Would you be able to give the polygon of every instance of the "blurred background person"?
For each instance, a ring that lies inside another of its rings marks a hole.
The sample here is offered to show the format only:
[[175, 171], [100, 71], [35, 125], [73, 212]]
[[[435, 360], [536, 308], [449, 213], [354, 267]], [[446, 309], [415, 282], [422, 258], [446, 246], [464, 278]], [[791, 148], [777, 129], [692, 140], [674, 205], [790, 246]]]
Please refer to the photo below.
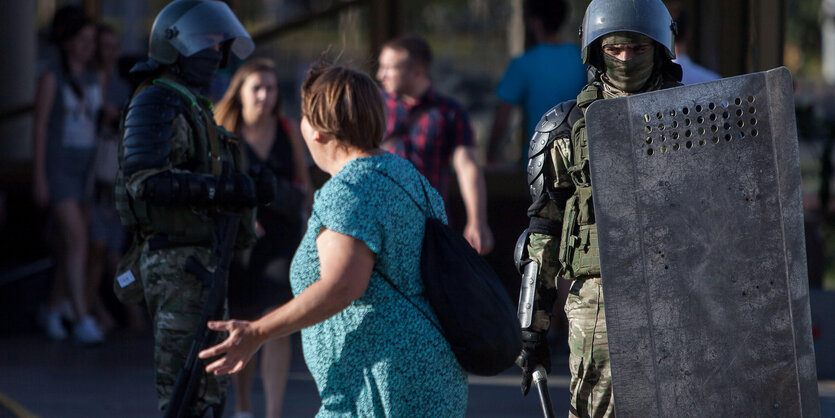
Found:
[[466, 211], [467, 219], [463, 234], [472, 247], [481, 254], [488, 254], [494, 246], [492, 232], [487, 223], [487, 194], [484, 176], [475, 156], [473, 132], [466, 111], [455, 101], [438, 93], [433, 87], [429, 75], [432, 59], [431, 49], [424, 39], [414, 36], [405, 36], [387, 42], [382, 48], [379, 57], [379, 69], [376, 76], [383, 88], [386, 107], [386, 131], [383, 142], [383, 148], [411, 162], [430, 182], [440, 192], [446, 203], [449, 197], [450, 158], [454, 168]]
[[681, 6], [673, 4], [671, 7], [677, 27], [675, 34], [675, 51], [676, 57], [673, 61], [681, 66], [683, 75], [681, 80], [682, 84], [687, 85], [711, 81], [721, 78], [719, 74], [693, 62], [688, 55], [688, 49], [687, 45], [690, 39], [690, 28], [687, 14]]
[[[587, 71], [582, 62], [580, 49], [575, 43], [562, 41], [560, 31], [570, 13], [569, 5], [563, 0], [526, 0], [524, 9], [527, 32], [534, 41], [534, 45], [522, 55], [513, 59], [507, 68], [496, 90], [500, 103], [495, 112], [488, 147], [488, 165], [498, 164], [502, 159], [500, 155], [504, 139], [509, 137], [508, 124], [513, 106], [521, 106], [524, 115], [525, 129], [525, 139], [522, 143], [521, 159], [527, 164], [529, 143], [542, 116], [554, 106], [565, 101], [576, 99], [577, 93], [587, 84]], [[562, 311], [568, 292], [569, 283], [559, 280], [558, 301], [553, 308], [555, 312], [553, 325], [555, 329], [553, 342], [559, 352], [567, 353], [567, 323]]]
[[103, 333], [89, 312], [85, 269], [87, 260], [89, 193], [88, 183], [96, 147], [96, 124], [102, 102], [101, 91], [96, 73], [88, 68], [95, 51], [95, 26], [81, 8], [76, 6], [65, 6], [55, 12], [49, 39], [56, 49], [49, 52], [37, 83], [34, 112], [33, 143], [33, 195], [36, 205], [49, 209], [59, 238], [55, 241], [57, 265], [53, 287], [42, 320], [48, 336], [59, 341], [68, 337], [62, 321], [62, 301], [66, 294], [71, 300], [72, 315], [63, 315], [75, 321], [72, 331], [75, 340], [84, 343], [98, 343], [103, 341]]
[[[120, 37], [110, 25], [99, 24], [96, 29], [96, 42], [95, 67], [97, 71], [102, 92], [103, 100], [98, 127], [98, 139], [92, 171], [92, 203], [90, 207], [90, 241], [87, 268], [88, 285], [86, 294], [89, 301], [91, 310], [104, 331], [108, 331], [116, 325], [114, 317], [107, 308], [102, 297], [103, 289], [101, 285], [104, 277], [113, 277], [119, 260], [125, 248], [126, 234], [121, 224], [115, 208], [114, 191], [114, 183], [118, 167], [118, 137], [121, 108], [128, 101], [131, 91], [129, 83], [119, 74], [118, 63], [120, 55]], [[145, 319], [139, 307], [135, 305], [126, 305], [128, 327], [134, 330], [141, 330]], [[111, 287], [111, 280], [104, 280], [109, 291]]]
[[[228, 292], [230, 316], [248, 320], [256, 319], [271, 309], [284, 304], [292, 298], [289, 280], [290, 261], [299, 243], [303, 229], [303, 212], [308, 212], [312, 188], [307, 168], [305, 152], [295, 127], [289, 120], [281, 116], [281, 96], [278, 88], [275, 64], [271, 60], [262, 58], [249, 61], [243, 64], [231, 80], [229, 89], [216, 107], [215, 117], [218, 123], [241, 138], [244, 163], [251, 170], [271, 170], [279, 183], [276, 199], [272, 204], [257, 210], [259, 238], [254, 247], [235, 259], [231, 269]], [[266, 417], [280, 417], [291, 357], [291, 347], [289, 335], [265, 341], [261, 358], [261, 374], [266, 400]], [[250, 361], [242, 371], [233, 377], [235, 393], [235, 418], [253, 417], [250, 392], [258, 361]]]
[[385, 129], [385, 113], [379, 90], [369, 76], [346, 68], [319, 64], [311, 69], [302, 85], [302, 135], [316, 165], [333, 177], [316, 193], [309, 225], [291, 266], [291, 281], [295, 298], [254, 322], [236, 320], [209, 322], [210, 329], [230, 332], [227, 340], [200, 353], [201, 359], [226, 354], [208, 365], [206, 370], [217, 374], [238, 373], [266, 340], [301, 330], [305, 359], [323, 400], [318, 416], [348, 415], [365, 416], [464, 416], [467, 400], [467, 378], [446, 340], [418, 308], [434, 316], [423, 294], [419, 265], [425, 215], [404, 193], [407, 189], [413, 198], [437, 214], [444, 214], [444, 201], [412, 164], [379, 148]]
[[525, 140], [522, 144], [522, 161], [527, 161], [528, 141], [533, 135], [535, 128], [541, 117], [555, 104], [576, 98], [576, 93], [587, 83], [587, 72], [581, 60], [579, 46], [570, 42], [563, 42], [560, 36], [560, 29], [570, 13], [568, 4], [563, 0], [526, 0], [524, 9], [527, 32], [533, 39], [534, 45], [522, 55], [513, 59], [507, 68], [496, 90], [500, 103], [495, 112], [488, 145], [488, 164], [497, 164], [501, 159], [500, 154], [504, 138], [508, 137], [508, 123], [513, 106], [521, 106], [524, 113], [525, 131]]

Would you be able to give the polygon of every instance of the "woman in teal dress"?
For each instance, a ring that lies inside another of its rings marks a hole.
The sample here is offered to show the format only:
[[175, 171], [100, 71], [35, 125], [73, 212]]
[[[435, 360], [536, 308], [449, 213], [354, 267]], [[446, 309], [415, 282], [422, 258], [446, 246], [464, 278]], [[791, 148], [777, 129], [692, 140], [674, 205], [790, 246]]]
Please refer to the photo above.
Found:
[[302, 85], [302, 134], [315, 163], [332, 177], [315, 195], [313, 211], [304, 237], [291, 266], [291, 282], [296, 298], [254, 322], [230, 320], [209, 323], [210, 329], [231, 333], [225, 341], [200, 353], [201, 359], [226, 354], [208, 365], [206, 370], [217, 374], [238, 372], [263, 342], [301, 329], [305, 359], [323, 400], [318, 416], [464, 416], [467, 398], [467, 378], [443, 336], [406, 297], [433, 317], [432, 310], [424, 297], [419, 264], [425, 217], [424, 212], [444, 214], [443, 200], [409, 162], [379, 149], [385, 127], [383, 104], [376, 85], [368, 76], [342, 67], [319, 64], [311, 69]]

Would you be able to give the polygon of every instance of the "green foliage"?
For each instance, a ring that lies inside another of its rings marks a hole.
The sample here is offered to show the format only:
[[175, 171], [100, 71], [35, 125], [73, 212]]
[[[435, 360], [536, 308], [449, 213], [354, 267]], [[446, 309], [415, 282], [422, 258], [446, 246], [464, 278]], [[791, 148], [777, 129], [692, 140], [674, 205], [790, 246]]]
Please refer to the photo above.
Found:
[[823, 281], [822, 287], [825, 289], [835, 290], [835, 223], [831, 222], [824, 222], [822, 225], [821, 230], [823, 237], [823, 248], [824, 252], [823, 257], [824, 262]]
[[787, 64], [797, 66], [795, 75], [803, 77], [812, 76], [816, 78], [820, 76], [821, 54], [821, 17], [820, 12], [821, 0], [788, 0], [787, 7], [785, 40], [787, 51], [796, 50], [799, 54], [795, 59], [799, 62], [787, 62]]
[[820, 15], [821, 0], [789, 0], [787, 7], [786, 41], [803, 46], [804, 51], [819, 51], [821, 46]]

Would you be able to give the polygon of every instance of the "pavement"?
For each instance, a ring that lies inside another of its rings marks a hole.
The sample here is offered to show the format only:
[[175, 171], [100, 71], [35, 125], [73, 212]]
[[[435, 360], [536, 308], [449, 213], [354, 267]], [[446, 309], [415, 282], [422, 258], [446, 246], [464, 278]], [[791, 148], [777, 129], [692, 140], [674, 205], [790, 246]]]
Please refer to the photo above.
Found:
[[[149, 335], [118, 334], [110, 337], [106, 343], [98, 346], [87, 347], [71, 342], [52, 342], [39, 334], [24, 333], [0, 337], [0, 417], [118, 417], [127, 418], [159, 416], [153, 380], [152, 340]], [[519, 373], [513, 368], [497, 376], [491, 377], [470, 376], [467, 417], [542, 417], [538, 396], [533, 392], [524, 398], [519, 392]], [[293, 338], [294, 351], [283, 411], [283, 417], [312, 417], [319, 408], [319, 400], [315, 385], [301, 357], [299, 338], [296, 334]], [[550, 393], [554, 408], [560, 417], [568, 410], [568, 387], [569, 377], [565, 374], [554, 373], [549, 378]], [[820, 381], [819, 385], [822, 417], [835, 417], [835, 381]], [[256, 378], [252, 399], [256, 418], [264, 416], [264, 398], [260, 379]], [[566, 356], [554, 356], [554, 370], [568, 370]], [[233, 394], [230, 390], [230, 401], [224, 416], [232, 417]]]
[[[71, 342], [53, 342], [40, 335], [29, 334], [0, 337], [0, 417], [115, 417], [126, 418], [159, 416], [153, 380], [152, 337], [123, 334], [110, 337], [106, 343], [99, 346], [87, 347]], [[527, 398], [520, 394], [518, 371], [512, 369], [493, 377], [470, 377], [467, 417], [541, 417], [542, 413], [537, 394], [532, 391]], [[294, 352], [282, 417], [313, 417], [318, 410], [320, 403], [316, 387], [301, 357], [300, 342], [297, 334], [293, 339]], [[568, 376], [555, 375], [550, 377], [550, 393], [556, 411], [568, 411]], [[255, 379], [252, 401], [256, 417], [264, 417], [264, 397], [260, 379]], [[230, 396], [224, 417], [232, 417], [233, 392], [229, 391]], [[567, 359], [555, 359], [555, 368], [562, 368], [567, 371]]]

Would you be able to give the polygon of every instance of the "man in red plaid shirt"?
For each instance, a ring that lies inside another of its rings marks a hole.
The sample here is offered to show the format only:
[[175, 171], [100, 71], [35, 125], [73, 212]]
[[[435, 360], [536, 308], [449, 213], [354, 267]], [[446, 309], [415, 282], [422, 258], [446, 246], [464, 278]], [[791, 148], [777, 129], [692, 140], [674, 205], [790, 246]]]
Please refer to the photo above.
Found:
[[381, 51], [377, 76], [383, 87], [387, 114], [387, 128], [382, 147], [412, 162], [448, 202], [450, 159], [455, 170], [467, 214], [467, 221], [463, 235], [480, 254], [488, 254], [494, 245], [492, 233], [487, 223], [486, 208], [486, 189], [483, 174], [474, 156], [472, 131], [467, 114], [455, 101], [439, 94], [434, 90], [429, 79], [429, 70], [431, 63], [431, 50], [423, 39], [416, 37], [401, 37], [386, 43]]

